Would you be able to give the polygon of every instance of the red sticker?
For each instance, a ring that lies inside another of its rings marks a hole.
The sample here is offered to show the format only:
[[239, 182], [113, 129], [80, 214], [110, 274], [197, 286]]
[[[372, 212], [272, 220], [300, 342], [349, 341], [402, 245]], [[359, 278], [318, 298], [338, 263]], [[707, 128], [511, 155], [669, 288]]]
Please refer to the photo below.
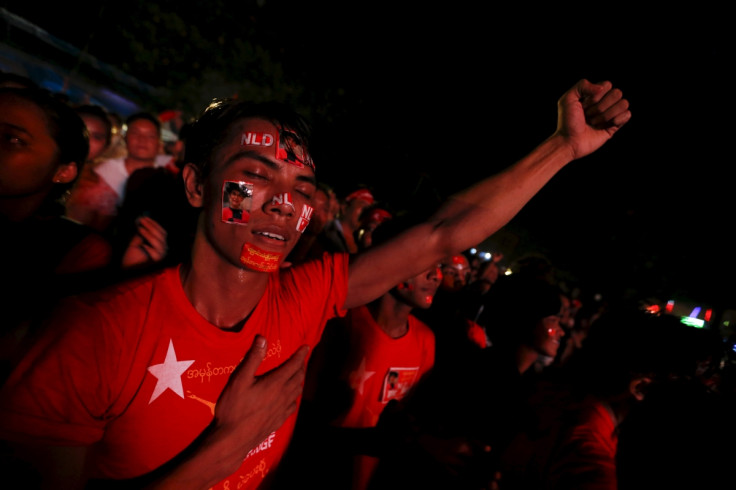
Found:
[[271, 202], [272, 205], [286, 205], [291, 207], [294, 212], [295, 210], [291, 196], [291, 194], [287, 192], [283, 193], [277, 194], [272, 197]]
[[240, 257], [240, 262], [247, 267], [260, 272], [273, 272], [279, 269], [280, 261], [281, 263], [282, 253], [277, 253], [265, 251], [249, 243], [245, 243], [243, 246]]
[[313, 212], [313, 207], [305, 204], [303, 206], [301, 215], [297, 223], [296, 229], [301, 233], [303, 233], [311, 220], [311, 216]]
[[308, 155], [302, 146], [300, 138], [293, 132], [288, 130], [282, 129], [278, 135], [264, 132], [244, 132], [241, 137], [241, 146], [252, 146], [275, 147], [275, 158], [301, 168], [307, 166], [314, 171], [315, 167], [310, 155]]

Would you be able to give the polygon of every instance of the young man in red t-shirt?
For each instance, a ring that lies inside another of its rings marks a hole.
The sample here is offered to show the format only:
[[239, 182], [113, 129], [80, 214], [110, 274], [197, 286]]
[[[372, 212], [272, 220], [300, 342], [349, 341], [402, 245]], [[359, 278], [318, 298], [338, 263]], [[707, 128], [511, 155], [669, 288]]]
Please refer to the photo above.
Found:
[[[290, 112], [233, 100], [211, 104], [192, 128], [182, 175], [189, 203], [201, 210], [189, 262], [91, 296], [70, 300], [51, 318], [45, 334], [11, 374], [0, 396], [0, 438], [31, 446], [30, 463], [38, 467], [45, 485], [82, 485], [90, 479], [134, 479], [131, 484], [163, 488], [256, 488], [272, 475], [291, 437], [301, 393], [307, 353], [318, 341], [326, 320], [376, 299], [396, 284], [420, 273], [446, 256], [476, 245], [503, 226], [565, 165], [598, 149], [630, 118], [627, 101], [610, 83], [592, 84], [583, 79], [558, 101], [558, 129], [525, 157], [505, 170], [450, 198], [428, 221], [407, 230], [395, 239], [355, 256], [348, 266], [348, 254], [337, 254], [282, 270], [281, 265], [310, 220], [315, 174], [308, 146], [308, 128]], [[252, 207], [247, 227], [222, 222], [222, 187], [225, 181], [253, 183]]]
[[[442, 279], [439, 262], [425, 271], [398, 284], [375, 301], [350, 309], [344, 317], [329, 322], [309, 364], [304, 409], [300, 413], [300, 436], [291, 451], [280, 485], [288, 487], [296, 483], [282, 481], [297, 475], [325, 458], [332, 460], [335, 469], [321, 479], [329, 488], [366, 488], [377, 461], [374, 447], [360, 447], [365, 432], [352, 429], [369, 429], [375, 427], [382, 412], [389, 402], [402, 399], [434, 365], [435, 351], [435, 336], [431, 329], [411, 313], [414, 309], [429, 309]], [[406, 229], [402, 224], [396, 224], [377, 237], [381, 243], [401, 229]], [[314, 441], [320, 441], [320, 451], [314, 451]]]

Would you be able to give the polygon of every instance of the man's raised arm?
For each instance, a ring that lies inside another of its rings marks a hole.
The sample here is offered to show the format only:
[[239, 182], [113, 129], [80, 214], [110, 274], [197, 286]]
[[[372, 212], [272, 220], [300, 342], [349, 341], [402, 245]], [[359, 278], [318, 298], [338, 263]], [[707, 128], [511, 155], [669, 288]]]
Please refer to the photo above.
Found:
[[397, 283], [426, 269], [446, 256], [458, 253], [478, 244], [508, 223], [537, 192], [566, 164], [594, 152], [613, 136], [630, 118], [629, 104], [621, 92], [608, 81], [596, 84], [581, 79], [558, 100], [558, 121], [556, 131], [526, 156], [508, 168], [450, 197], [429, 220], [406, 231], [392, 240], [356, 256], [350, 267], [348, 295], [345, 306], [351, 307], [367, 303], [384, 293]]

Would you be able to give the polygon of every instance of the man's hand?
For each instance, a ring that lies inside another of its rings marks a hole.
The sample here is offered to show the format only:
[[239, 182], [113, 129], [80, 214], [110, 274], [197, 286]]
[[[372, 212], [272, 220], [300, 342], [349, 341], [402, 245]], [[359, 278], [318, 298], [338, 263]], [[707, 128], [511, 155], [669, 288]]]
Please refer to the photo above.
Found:
[[571, 148], [572, 152], [572, 159], [577, 159], [585, 156], [593, 152], [603, 145], [619, 129], [631, 119], [628, 100], [624, 99], [621, 90], [613, 87], [611, 82], [606, 81], [595, 85], [584, 78], [564, 94], [558, 101], [558, 123], [555, 135], [564, 138]]
[[267, 348], [265, 338], [257, 335], [250, 349], [240, 364], [232, 374], [215, 407], [215, 416], [210, 428], [215, 439], [228, 442], [221, 445], [224, 451], [223, 460], [232, 463], [231, 472], [235, 470], [249, 452], [261, 442], [272, 432], [279, 428], [297, 408], [297, 400], [302, 391], [306, 367], [307, 346], [302, 346], [286, 361], [276, 368], [260, 376], [254, 375], [265, 357]]
[[153, 219], [148, 217], [140, 217], [136, 223], [136, 232], [128, 246], [124, 254], [122, 261], [122, 268], [128, 268], [140, 266], [161, 261], [168, 254], [167, 239], [167, 233], [165, 229]]

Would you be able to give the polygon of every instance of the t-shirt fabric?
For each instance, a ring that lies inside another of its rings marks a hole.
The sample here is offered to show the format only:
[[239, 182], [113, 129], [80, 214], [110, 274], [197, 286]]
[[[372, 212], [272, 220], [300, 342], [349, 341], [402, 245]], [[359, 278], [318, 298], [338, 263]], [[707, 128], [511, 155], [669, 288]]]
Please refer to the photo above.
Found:
[[392, 399], [400, 400], [434, 364], [435, 340], [433, 332], [413, 315], [409, 315], [409, 327], [407, 333], [399, 338], [392, 338], [385, 333], [375, 321], [366, 306], [350, 309], [344, 320], [349, 330], [350, 343], [347, 358], [349, 363], [343, 373], [344, 380], [349, 383], [353, 393], [352, 405], [337, 424], [346, 427], [374, 427], [384, 407]]
[[[181, 284], [178, 265], [151, 276], [119, 284], [102, 292], [71, 298], [56, 312], [44, 335], [10, 377], [0, 400], [0, 438], [64, 445], [95, 445], [91, 452], [95, 478], [125, 479], [145, 474], [162, 465], [190, 444], [212, 420], [216, 403], [229, 377], [259, 333], [267, 339], [267, 355], [257, 374], [273, 369], [289, 358], [302, 344], [313, 346], [318, 342], [327, 319], [345, 314], [342, 308], [347, 292], [347, 254], [323, 255], [323, 259], [284, 269], [271, 275], [265, 292], [240, 332], [223, 331], [205, 320], [187, 299]], [[213, 488], [256, 488], [277, 465], [291, 438], [297, 413], [250, 452], [236, 472]]]

